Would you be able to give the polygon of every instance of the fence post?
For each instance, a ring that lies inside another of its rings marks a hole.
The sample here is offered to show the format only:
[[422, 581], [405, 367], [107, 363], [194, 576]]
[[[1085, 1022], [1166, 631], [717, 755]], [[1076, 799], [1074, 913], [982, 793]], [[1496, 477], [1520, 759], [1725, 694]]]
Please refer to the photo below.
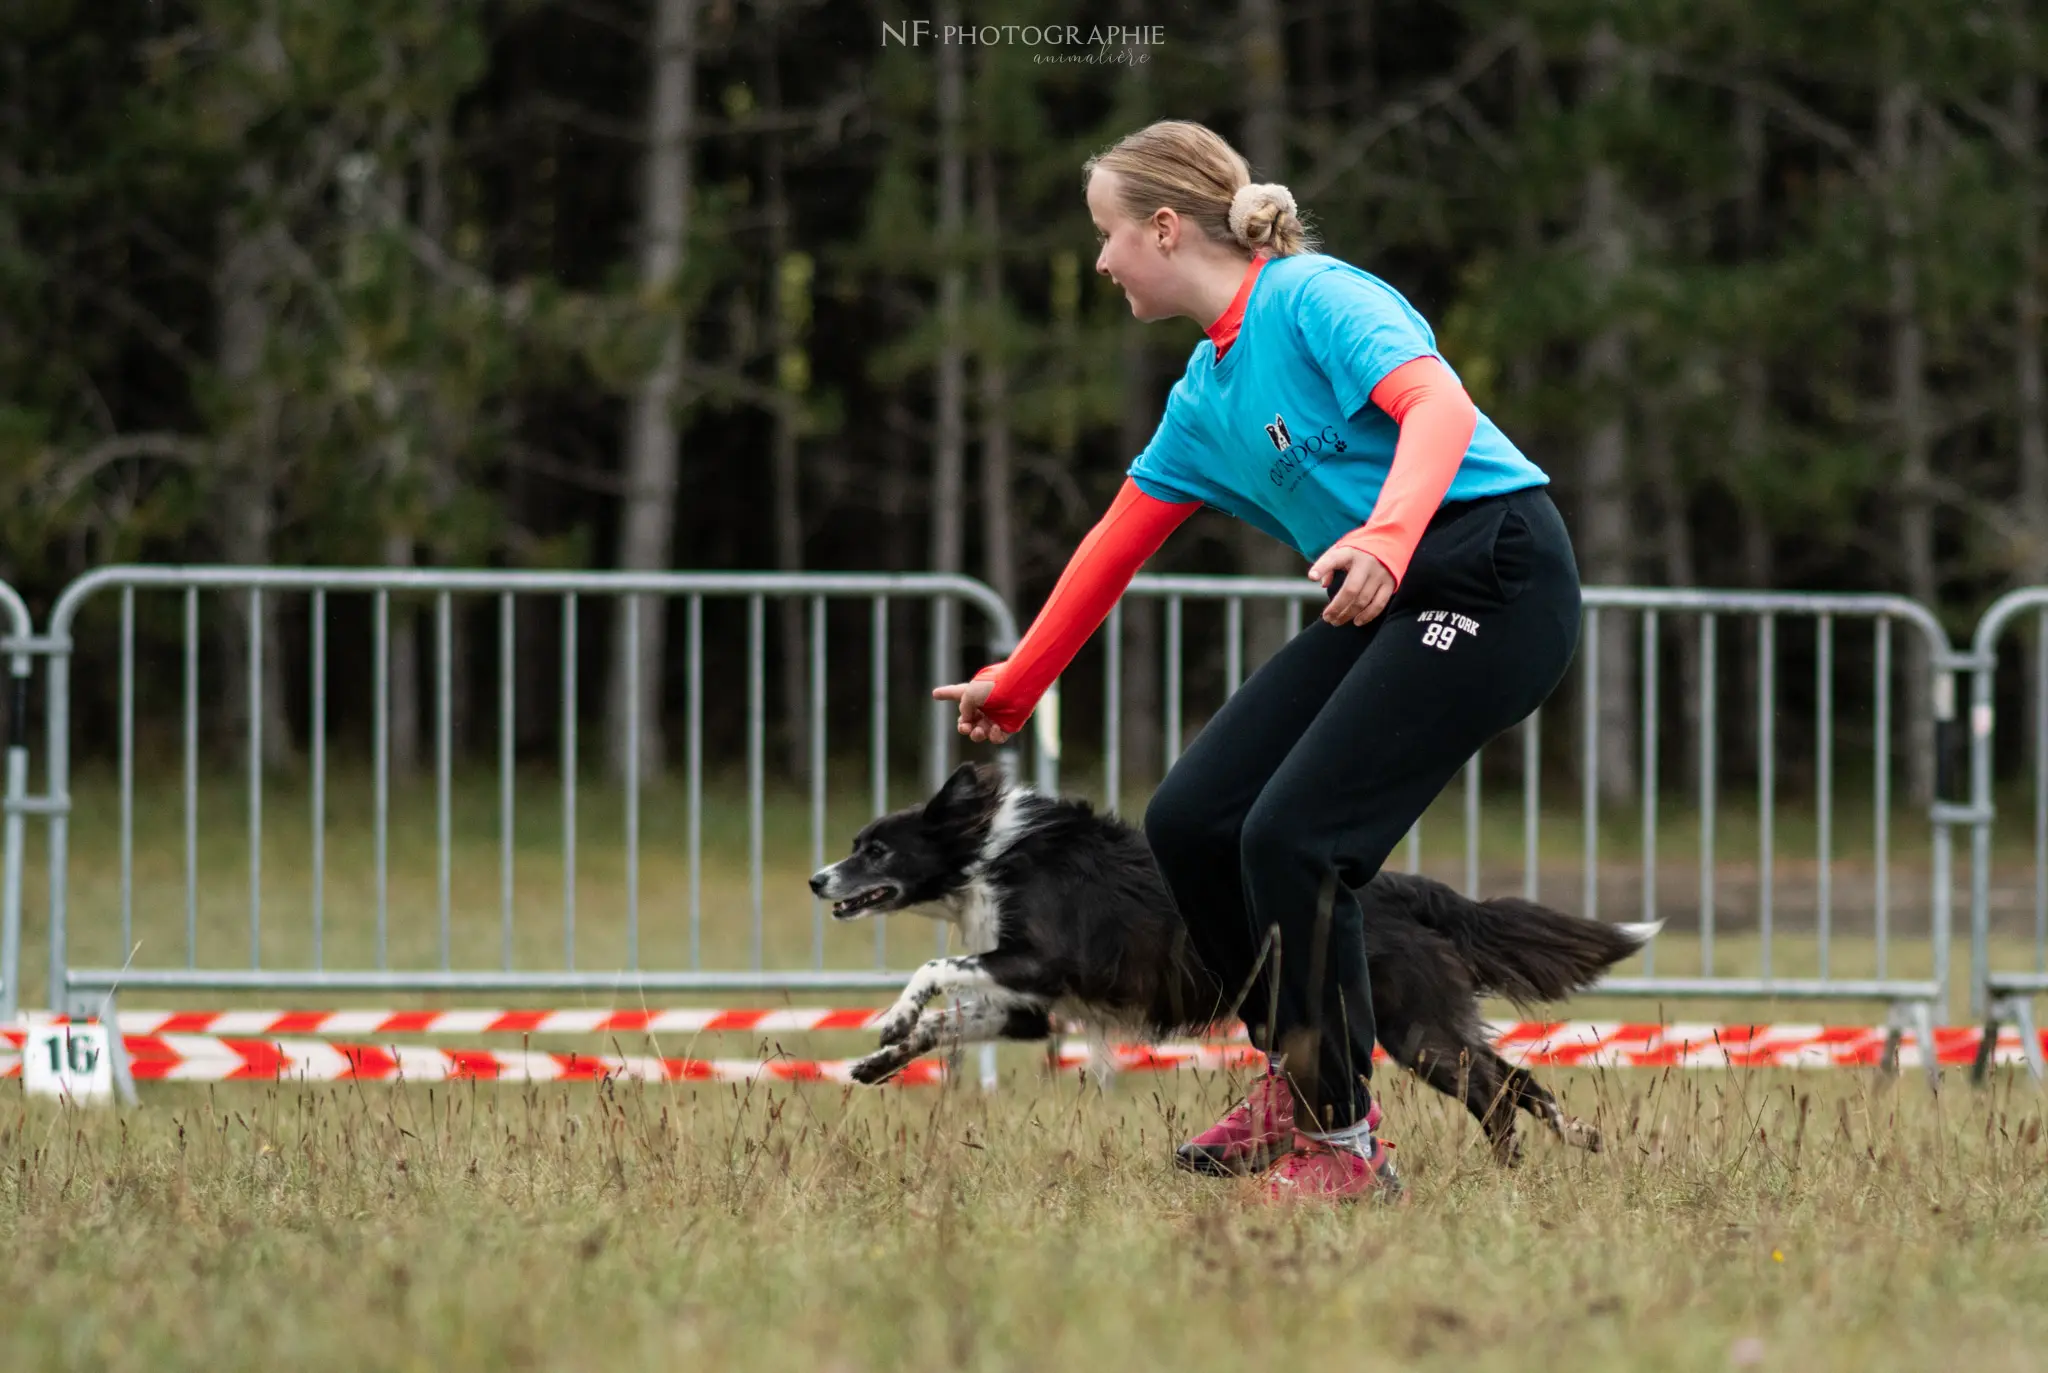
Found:
[[[25, 858], [25, 814], [28, 765], [28, 718], [31, 658], [19, 649], [10, 655], [9, 669], [11, 682], [5, 767], [4, 832], [4, 871], [0, 871], [0, 1021], [13, 1021], [20, 1010], [20, 989], [23, 869]], [[16, 631], [25, 638], [28, 629], [24, 624]]]
[[[1958, 815], [1972, 825], [1970, 897], [1971, 943], [1970, 995], [1972, 1016], [1983, 1029], [1973, 1075], [1982, 1083], [1996, 1055], [1996, 1037], [2004, 1023], [2011, 1021], [2020, 1032], [2024, 1061], [2037, 1082], [2048, 1076], [2048, 1063], [2032, 1013], [2031, 999], [2048, 990], [2048, 968], [2042, 965], [2044, 942], [2041, 922], [2048, 919], [2048, 888], [2043, 888], [2042, 854], [2048, 842], [2037, 837], [2035, 882], [2036, 954], [2032, 971], [1999, 970], [1992, 967], [1990, 893], [1996, 779], [1992, 752], [1998, 643], [2008, 625], [2026, 610], [2048, 610], [2048, 587], [2017, 588], [1998, 599], [1981, 617], [1972, 635], [1968, 664], [1974, 675], [1968, 729], [1970, 745], [1970, 806]], [[2038, 753], [2034, 761], [2037, 836], [2041, 835], [2044, 774], [2048, 767]], [[2029, 702], [2039, 720], [2045, 702], [2038, 698]]]
[[1034, 785], [1042, 794], [1055, 795], [1059, 787], [1061, 746], [1060, 721], [1060, 694], [1056, 681], [1042, 698], [1033, 722], [1034, 734]]
[[1980, 637], [1974, 643], [1969, 720], [1970, 856], [1970, 912], [1971, 952], [1969, 1013], [1974, 1023], [1983, 1021], [1990, 1005], [1986, 991], [1989, 973], [1989, 900], [1991, 827], [1994, 815], [1991, 739], [1995, 715], [1995, 647], [1988, 652]]
[[[1969, 818], [1969, 806], [1955, 800], [1958, 782], [1967, 776], [1959, 767], [1962, 740], [1957, 710], [1958, 679], [1969, 658], [1945, 649], [1934, 658], [1934, 697], [1936, 765], [1935, 793], [1929, 816], [1933, 827], [1932, 882], [1933, 977], [1938, 991], [1934, 1013], [1946, 1021], [1951, 996], [1950, 978], [1953, 930], [1953, 825]], [[1921, 1045], [1923, 1056], [1932, 1054], [1932, 1045]]]

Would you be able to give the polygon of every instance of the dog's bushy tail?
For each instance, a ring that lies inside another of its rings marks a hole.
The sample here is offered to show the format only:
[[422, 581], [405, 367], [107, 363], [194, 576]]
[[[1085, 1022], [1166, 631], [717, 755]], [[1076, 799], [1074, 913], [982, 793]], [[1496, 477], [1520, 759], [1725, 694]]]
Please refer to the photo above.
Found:
[[1662, 923], [1610, 924], [1574, 916], [1515, 897], [1475, 901], [1441, 887], [1435, 900], [1427, 901], [1420, 920], [1453, 942], [1474, 977], [1476, 990], [1524, 1005], [1560, 1000], [1593, 984], [1609, 966], [1641, 950], [1658, 932]]

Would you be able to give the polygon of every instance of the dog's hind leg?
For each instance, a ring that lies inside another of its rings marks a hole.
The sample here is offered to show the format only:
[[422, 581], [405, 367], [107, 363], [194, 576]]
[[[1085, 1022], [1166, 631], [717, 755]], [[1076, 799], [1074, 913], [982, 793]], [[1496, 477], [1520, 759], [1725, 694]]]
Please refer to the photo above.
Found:
[[1426, 1031], [1408, 1037], [1410, 1042], [1401, 1047], [1412, 1052], [1397, 1052], [1391, 1044], [1388, 1049], [1398, 1060], [1435, 1089], [1463, 1103], [1485, 1133], [1497, 1161], [1510, 1168], [1520, 1162], [1521, 1148], [1513, 1117], [1517, 1099], [1507, 1083], [1506, 1064], [1488, 1048], [1481, 1049]]
[[1507, 1063], [1494, 1054], [1517, 1105], [1542, 1121], [1566, 1143], [1589, 1152], [1602, 1152], [1603, 1140], [1597, 1128], [1563, 1112], [1552, 1095], [1536, 1078], [1521, 1067]]

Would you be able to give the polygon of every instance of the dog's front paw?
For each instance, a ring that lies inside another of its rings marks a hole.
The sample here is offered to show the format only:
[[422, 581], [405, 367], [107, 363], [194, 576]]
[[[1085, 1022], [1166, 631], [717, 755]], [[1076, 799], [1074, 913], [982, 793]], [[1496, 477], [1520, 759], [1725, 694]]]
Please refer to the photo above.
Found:
[[901, 1070], [907, 1060], [904, 1055], [892, 1049], [886, 1049], [857, 1060], [850, 1068], [850, 1075], [855, 1082], [864, 1085], [876, 1085], [887, 1080]]

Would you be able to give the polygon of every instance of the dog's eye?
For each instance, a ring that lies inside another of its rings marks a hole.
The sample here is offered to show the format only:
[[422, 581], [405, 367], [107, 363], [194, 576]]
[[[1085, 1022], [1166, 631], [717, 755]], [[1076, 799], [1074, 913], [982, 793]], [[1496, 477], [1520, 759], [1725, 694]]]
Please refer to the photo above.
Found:
[[871, 841], [868, 847], [868, 854], [875, 859], [884, 859], [888, 857], [890, 852], [887, 846], [879, 842]]

